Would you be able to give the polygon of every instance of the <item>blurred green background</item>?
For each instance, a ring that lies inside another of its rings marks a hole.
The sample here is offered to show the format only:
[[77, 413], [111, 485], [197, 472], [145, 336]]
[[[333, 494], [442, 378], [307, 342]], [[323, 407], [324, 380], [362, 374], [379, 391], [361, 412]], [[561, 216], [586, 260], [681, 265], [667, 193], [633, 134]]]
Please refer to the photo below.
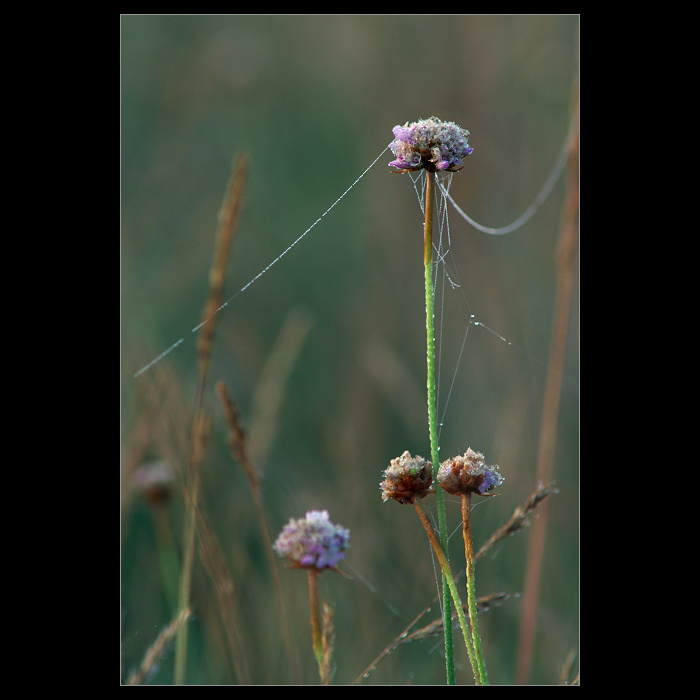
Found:
[[[177, 475], [186, 462], [197, 375], [194, 335], [206, 298], [218, 214], [235, 155], [245, 152], [250, 162], [244, 205], [227, 272], [226, 297], [240, 289], [317, 219], [393, 139], [392, 126], [434, 115], [468, 128], [474, 153], [453, 180], [451, 193], [460, 206], [484, 226], [504, 226], [519, 216], [539, 193], [564, 143], [576, 71], [577, 15], [488, 15], [170, 16], [124, 15], [121, 19], [121, 286], [122, 430], [121, 583], [122, 673], [125, 679], [172, 616], [172, 591], [182, 550], [183, 496], [177, 487], [166, 505], [150, 507], [131, 485], [140, 463], [165, 459]], [[346, 566], [352, 581], [329, 572], [322, 577], [322, 595], [335, 606], [335, 684], [351, 683], [436, 594], [429, 543], [413, 509], [380, 500], [381, 471], [404, 450], [430, 456], [425, 399], [425, 333], [421, 214], [409, 175], [390, 175], [389, 151], [297, 247], [218, 315], [206, 404], [213, 425], [202, 471], [202, 507], [224, 552], [234, 588], [251, 681], [262, 685], [291, 683], [268, 563], [245, 476], [228, 452], [222, 411], [212, 389], [217, 379], [227, 382], [250, 433], [272, 538], [290, 517], [302, 517], [307, 509], [323, 509], [353, 533]], [[536, 488], [535, 466], [553, 318], [556, 249], [566, 185], [561, 179], [534, 218], [514, 234], [495, 238], [478, 232], [451, 211], [449, 233], [462, 288], [447, 294], [442, 345], [441, 399], [444, 405], [470, 314], [513, 343], [509, 346], [481, 327], [470, 328], [442, 430], [441, 456], [478, 450], [507, 477], [498, 497], [481, 502], [473, 516], [477, 549]], [[553, 472], [560, 493], [547, 499], [548, 525], [531, 683], [556, 684], [568, 655], [578, 650], [578, 295], [574, 295]], [[236, 683], [212, 583], [197, 559], [193, 582], [194, 619], [190, 623], [189, 684]], [[490, 680], [501, 685], [514, 683], [521, 600], [513, 598], [482, 616], [481, 631]], [[381, 662], [366, 684], [445, 683], [439, 638], [403, 645]], [[477, 565], [477, 594], [522, 592], [529, 531], [525, 529]], [[278, 563], [305, 683], [319, 682], [310, 642], [306, 575]], [[134, 380], [133, 373], [183, 335], [186, 341], [153, 369]], [[460, 634], [455, 634], [459, 683], [473, 682]], [[149, 682], [172, 683], [174, 655], [170, 650]], [[461, 568], [463, 549], [459, 531], [451, 540], [453, 568]], [[459, 528], [459, 504], [448, 501], [448, 525]], [[174, 560], [162, 558], [174, 546]]]

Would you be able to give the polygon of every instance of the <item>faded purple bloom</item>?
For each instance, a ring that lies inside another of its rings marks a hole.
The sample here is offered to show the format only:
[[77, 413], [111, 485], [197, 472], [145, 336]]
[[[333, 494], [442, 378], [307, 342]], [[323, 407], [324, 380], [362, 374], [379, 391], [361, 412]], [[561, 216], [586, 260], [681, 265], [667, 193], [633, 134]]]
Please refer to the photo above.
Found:
[[490, 469], [489, 469], [484, 473], [482, 481], [478, 489], [479, 493], [483, 495], [488, 491], [502, 483], [504, 479], [496, 472]]
[[456, 495], [470, 492], [480, 495], [486, 495], [488, 491], [500, 485], [504, 480], [500, 473], [498, 466], [488, 466], [484, 461], [484, 455], [468, 448], [463, 456], [459, 455], [442, 462], [438, 471], [437, 479], [440, 486], [449, 493]]
[[344, 551], [348, 546], [350, 534], [349, 530], [341, 526], [333, 524], [329, 519], [327, 510], [321, 511], [307, 511], [305, 519], [291, 519], [284, 527], [273, 546], [277, 553], [288, 558], [294, 566], [301, 568], [313, 568], [321, 570], [335, 567], [339, 561], [345, 557]]
[[398, 168], [403, 172], [417, 170], [424, 168], [432, 172], [439, 171], [455, 171], [461, 169], [464, 158], [474, 151], [468, 144], [469, 131], [463, 129], [453, 122], [444, 122], [435, 117], [429, 119], [395, 126], [393, 130], [395, 139], [389, 146], [397, 158], [388, 165]]
[[397, 125], [392, 130], [397, 140], [407, 142], [409, 141], [411, 131], [408, 127], [404, 126], [404, 127]]

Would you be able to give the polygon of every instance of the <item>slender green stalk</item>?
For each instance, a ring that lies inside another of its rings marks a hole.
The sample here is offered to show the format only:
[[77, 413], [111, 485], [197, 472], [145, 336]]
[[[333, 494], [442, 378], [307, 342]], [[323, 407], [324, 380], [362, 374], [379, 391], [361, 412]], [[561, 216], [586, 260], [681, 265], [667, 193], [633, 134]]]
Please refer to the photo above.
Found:
[[477, 666], [474, 670], [477, 671], [482, 685], [489, 685], [482, 649], [478, 623], [477, 603], [475, 591], [474, 558], [471, 529], [470, 511], [471, 493], [467, 492], [461, 495], [462, 505], [463, 536], [465, 548], [467, 587], [467, 599], [474, 650]]
[[441, 567], [443, 574], [443, 580], [446, 581], [456, 609], [461, 628], [471, 665], [474, 673], [475, 683], [481, 685], [481, 676], [477, 662], [473, 643], [469, 628], [464, 613], [464, 609], [456, 587], [455, 581], [450, 569], [444, 550], [434, 529], [418, 501], [417, 500], [414, 504], [428, 535]]
[[[427, 369], [427, 395], [429, 426], [434, 481], [437, 482], [437, 472], [439, 468], [439, 456], [437, 432], [437, 417], [435, 365], [434, 312], [434, 291], [432, 273], [432, 226], [434, 205], [435, 177], [434, 172], [426, 171], [425, 211], [424, 262], [425, 275], [426, 305]], [[447, 683], [451, 685], [455, 685], [451, 616], [451, 607], [448, 580], [443, 572], [443, 614]], [[438, 524], [442, 548], [447, 558], [447, 531], [445, 505], [442, 489], [436, 489]]]

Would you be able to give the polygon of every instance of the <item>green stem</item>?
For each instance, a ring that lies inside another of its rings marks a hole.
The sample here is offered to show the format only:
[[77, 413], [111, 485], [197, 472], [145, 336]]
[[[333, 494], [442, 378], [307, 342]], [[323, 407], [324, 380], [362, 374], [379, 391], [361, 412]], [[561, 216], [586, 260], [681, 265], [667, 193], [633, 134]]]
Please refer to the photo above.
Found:
[[453, 601], [456, 608], [461, 629], [474, 675], [476, 685], [481, 685], [481, 676], [479, 672], [472, 640], [471, 636], [464, 613], [464, 609], [456, 587], [456, 585], [440, 541], [432, 525], [423, 510], [421, 505], [416, 501], [414, 504], [421, 520], [425, 528], [437, 557], [443, 573], [443, 579], [446, 580]]
[[463, 536], [465, 547], [468, 610], [471, 624], [472, 638], [480, 682], [484, 685], [489, 685], [481, 644], [479, 629], [475, 587], [474, 564], [474, 556], [471, 531], [470, 511], [471, 493], [462, 493], [462, 510]]
[[[434, 482], [437, 482], [437, 472], [439, 468], [439, 451], [438, 447], [435, 367], [434, 312], [434, 294], [432, 272], [432, 225], [434, 205], [435, 173], [427, 171], [426, 175], [424, 257], [426, 301], [427, 372], [427, 395], [429, 426]], [[447, 683], [449, 685], [455, 685], [455, 676], [453, 652], [450, 594], [448, 580], [443, 572], [443, 614]], [[447, 531], [445, 505], [442, 489], [436, 489], [438, 524], [442, 548], [447, 558]]]

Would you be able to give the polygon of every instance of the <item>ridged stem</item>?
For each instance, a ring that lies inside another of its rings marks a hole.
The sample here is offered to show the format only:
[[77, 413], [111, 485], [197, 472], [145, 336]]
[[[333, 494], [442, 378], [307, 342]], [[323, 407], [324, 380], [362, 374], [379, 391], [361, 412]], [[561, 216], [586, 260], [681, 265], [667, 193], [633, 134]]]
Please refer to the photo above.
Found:
[[414, 504], [421, 520], [428, 535], [443, 573], [443, 579], [446, 581], [455, 606], [470, 661], [473, 671], [476, 685], [480, 685], [481, 681], [470, 631], [464, 613], [464, 609], [459, 596], [458, 591], [443, 549], [437, 534], [418, 501], [417, 500]]
[[[434, 288], [432, 274], [432, 224], [434, 207], [435, 177], [434, 172], [426, 171], [424, 258], [426, 300], [427, 373], [427, 397], [433, 480], [437, 482], [437, 472], [439, 468], [439, 454], [437, 432], [434, 319]], [[443, 614], [447, 685], [455, 685], [451, 614], [451, 599], [448, 581], [443, 571]], [[445, 507], [442, 489], [436, 489], [436, 495], [440, 543], [447, 559], [447, 531]]]
[[482, 650], [479, 630], [476, 597], [475, 591], [474, 558], [471, 529], [470, 511], [471, 493], [463, 493], [461, 497], [462, 505], [463, 536], [465, 548], [467, 591], [467, 600], [475, 658], [477, 666], [474, 670], [478, 674], [481, 684], [485, 685], [489, 684]]

